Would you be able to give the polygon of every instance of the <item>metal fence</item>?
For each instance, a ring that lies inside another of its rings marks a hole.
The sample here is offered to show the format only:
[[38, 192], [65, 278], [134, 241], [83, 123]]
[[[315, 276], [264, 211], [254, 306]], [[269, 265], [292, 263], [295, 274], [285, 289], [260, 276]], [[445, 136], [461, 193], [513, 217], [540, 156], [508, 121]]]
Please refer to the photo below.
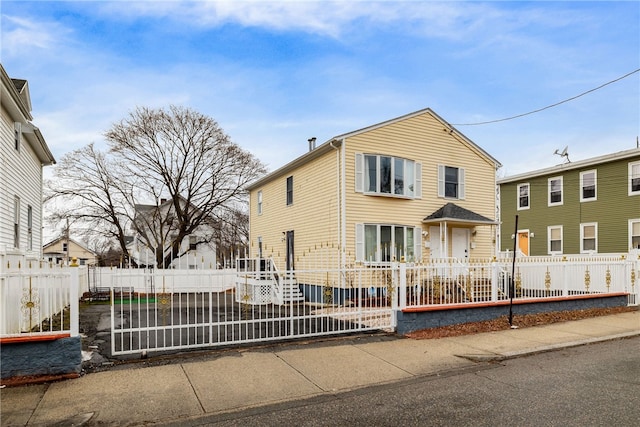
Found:
[[[279, 279], [288, 281], [304, 294], [303, 298], [278, 298], [270, 280], [260, 268], [246, 268], [251, 263], [245, 263], [243, 271], [234, 276], [235, 282], [231, 289], [200, 289], [186, 291], [188, 287], [178, 281], [166, 282], [164, 287], [144, 294], [129, 295], [112, 293], [111, 303], [112, 325], [111, 351], [113, 355], [196, 348], [358, 332], [393, 328], [395, 319], [392, 315], [394, 287], [389, 270], [372, 272], [368, 267], [340, 270], [298, 270], [279, 273]], [[327, 283], [329, 277], [349, 279]], [[269, 288], [260, 296], [259, 288]], [[318, 281], [308, 280], [315, 277]]]
[[426, 264], [410, 265], [406, 267], [406, 300], [406, 306], [425, 306], [437, 304], [457, 304], [498, 301], [510, 298], [509, 288], [513, 279], [514, 299], [535, 299], [616, 293], [628, 293], [629, 305], [638, 305], [638, 278], [640, 274], [640, 260], [626, 255], [596, 257], [524, 257], [515, 259], [515, 268], [508, 258], [464, 263], [454, 259], [433, 260]]
[[58, 266], [47, 262], [31, 260], [18, 257], [9, 257], [2, 255], [0, 271], [0, 337], [4, 342], [55, 335], [79, 336], [79, 298], [88, 288], [88, 277], [86, 267], [74, 267]]

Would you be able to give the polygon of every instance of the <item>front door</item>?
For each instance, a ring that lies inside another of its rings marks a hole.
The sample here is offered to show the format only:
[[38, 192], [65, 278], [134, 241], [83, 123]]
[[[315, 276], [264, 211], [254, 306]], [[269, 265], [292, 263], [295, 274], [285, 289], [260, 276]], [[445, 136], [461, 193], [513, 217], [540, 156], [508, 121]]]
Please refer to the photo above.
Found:
[[522, 255], [527, 256], [529, 255], [529, 234], [528, 230], [523, 232], [518, 232], [518, 247]]
[[452, 257], [464, 262], [468, 261], [469, 255], [469, 230], [465, 228], [452, 228], [452, 241], [451, 245]]
[[439, 258], [446, 256], [441, 252], [440, 226], [432, 226], [429, 228], [430, 248], [430, 258]]
[[295, 231], [291, 230], [286, 232], [286, 270], [294, 270], [294, 232]]

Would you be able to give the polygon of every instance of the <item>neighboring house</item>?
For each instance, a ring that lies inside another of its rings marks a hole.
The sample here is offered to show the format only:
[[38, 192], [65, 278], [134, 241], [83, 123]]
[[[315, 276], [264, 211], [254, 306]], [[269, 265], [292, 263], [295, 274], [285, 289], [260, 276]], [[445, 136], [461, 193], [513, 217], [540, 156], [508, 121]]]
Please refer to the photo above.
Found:
[[[155, 247], [163, 247], [163, 251], [166, 255], [172, 250], [170, 244], [175, 234], [174, 224], [175, 212], [172, 200], [161, 200], [160, 205], [149, 205], [139, 204], [135, 206], [135, 220], [138, 230], [142, 230], [142, 233], [134, 233], [131, 241], [127, 246], [130, 255], [137, 265], [151, 267], [155, 265]], [[196, 229], [196, 231], [185, 237], [178, 252], [179, 256], [172, 261], [169, 268], [190, 269], [216, 269], [216, 246], [214, 242], [215, 230], [213, 221], [209, 224], [203, 224]]]
[[[521, 254], [528, 255], [544, 255], [602, 253], [626, 253], [630, 250], [640, 248], [640, 148], [636, 148], [575, 162], [569, 162], [548, 168], [503, 178], [498, 181], [500, 193], [501, 215], [501, 250], [512, 250], [515, 244]], [[518, 215], [518, 228], [516, 233], [515, 226], [515, 216]]]
[[1, 64], [0, 66], [1, 91], [0, 96], [1, 111], [0, 136], [1, 140], [0, 155], [0, 252], [39, 258], [42, 252], [42, 229], [43, 167], [54, 164], [55, 160], [38, 128], [32, 124], [31, 103], [28, 81], [10, 78]]
[[499, 162], [428, 108], [332, 138], [316, 147], [314, 138], [309, 140], [309, 152], [248, 186], [250, 194], [250, 252], [252, 257], [272, 257], [278, 269], [293, 269], [299, 261], [325, 267], [345, 266], [354, 263], [376, 264], [402, 260], [419, 262], [429, 258], [455, 257], [461, 259], [489, 257], [496, 254], [495, 236], [497, 228], [496, 170], [501, 166]]
[[61, 236], [43, 246], [43, 258], [46, 260], [55, 264], [69, 264], [72, 258], [76, 258], [79, 265], [98, 265], [98, 257], [96, 253], [80, 243], [65, 236]]

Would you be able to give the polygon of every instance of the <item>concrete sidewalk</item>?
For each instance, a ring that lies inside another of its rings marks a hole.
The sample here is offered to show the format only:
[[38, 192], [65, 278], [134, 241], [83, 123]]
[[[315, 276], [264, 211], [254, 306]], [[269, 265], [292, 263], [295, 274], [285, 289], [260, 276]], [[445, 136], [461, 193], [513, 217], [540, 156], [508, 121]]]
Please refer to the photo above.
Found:
[[601, 341], [640, 335], [640, 312], [634, 311], [620, 314], [534, 327], [431, 340], [416, 340], [379, 335], [304, 343], [291, 343], [262, 348], [207, 352], [206, 356], [176, 360], [171, 364], [149, 366], [142, 363], [127, 364], [125, 368], [89, 374], [79, 378], [48, 384], [5, 388], [0, 391], [1, 426], [140, 425], [197, 425], [219, 414], [294, 400], [310, 398], [459, 369], [469, 368], [480, 363]]

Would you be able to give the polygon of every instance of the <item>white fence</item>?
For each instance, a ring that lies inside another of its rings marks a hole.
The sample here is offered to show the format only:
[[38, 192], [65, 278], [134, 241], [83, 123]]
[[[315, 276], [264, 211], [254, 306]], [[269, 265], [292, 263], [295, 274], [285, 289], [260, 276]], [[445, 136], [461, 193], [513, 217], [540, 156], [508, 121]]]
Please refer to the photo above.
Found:
[[455, 304], [497, 301], [510, 298], [510, 284], [513, 277], [514, 299], [528, 299], [614, 293], [628, 293], [629, 305], [638, 305], [640, 266], [640, 259], [631, 259], [627, 256], [611, 256], [601, 257], [589, 256], [585, 257], [527, 257], [517, 258], [514, 267], [511, 260], [505, 259], [480, 262], [462, 263], [454, 259], [434, 260], [427, 264], [411, 265], [406, 266], [406, 306], [418, 306], [438, 304]]
[[79, 333], [79, 309], [78, 302], [83, 292], [88, 290], [87, 267], [63, 267], [40, 261], [27, 260], [16, 257], [11, 258], [2, 256], [0, 271], [0, 338], [5, 339], [65, 334], [76, 337]]
[[90, 269], [90, 289], [103, 288], [131, 288], [132, 292], [143, 294], [163, 293], [214, 292], [221, 292], [231, 289], [235, 286], [236, 274], [236, 269], [156, 269], [100, 267]]

